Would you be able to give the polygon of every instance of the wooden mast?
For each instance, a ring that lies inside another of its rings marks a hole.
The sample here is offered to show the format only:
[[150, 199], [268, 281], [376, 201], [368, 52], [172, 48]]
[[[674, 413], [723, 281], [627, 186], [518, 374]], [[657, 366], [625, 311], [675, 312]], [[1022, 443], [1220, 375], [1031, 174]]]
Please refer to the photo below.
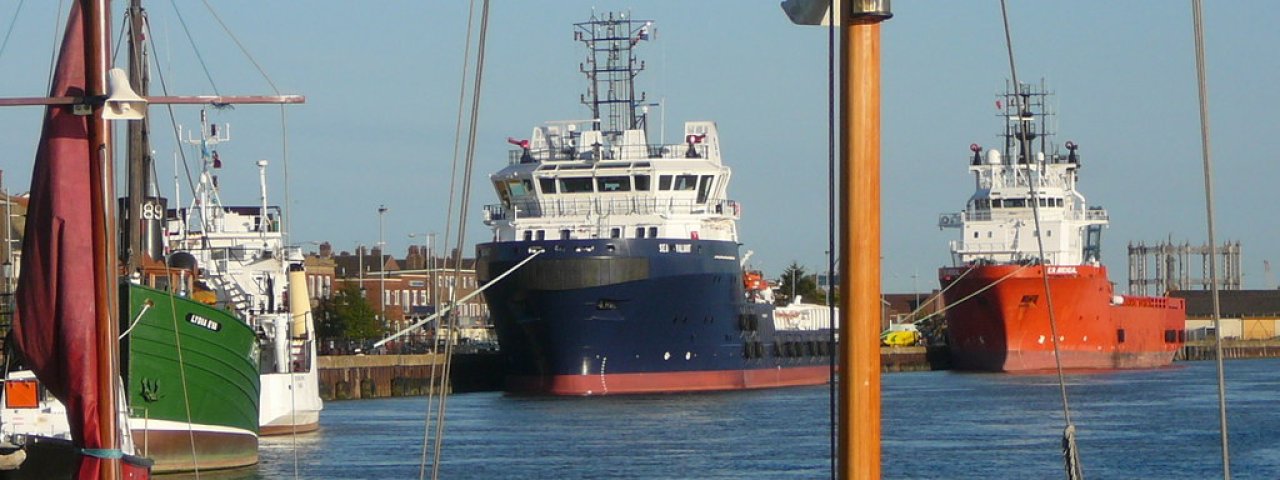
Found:
[[840, 311], [845, 314], [839, 323], [838, 419], [837, 476], [843, 479], [879, 479], [881, 472], [880, 334], [881, 307], [880, 226], [880, 23], [892, 16], [889, 0], [785, 0], [781, 6], [794, 23], [805, 25], [839, 25], [839, 156], [840, 160], [839, 199], [840, 204], [839, 243]]
[[888, 0], [837, 0], [840, 9], [840, 69], [839, 80], [841, 129], [839, 142], [840, 174], [839, 185], [840, 219], [839, 224], [840, 292], [839, 309], [849, 314], [840, 324], [840, 336], [838, 458], [839, 477], [846, 479], [879, 479], [881, 474], [880, 322], [881, 314], [880, 107], [880, 23], [891, 16]]
[[[98, 361], [97, 384], [98, 396], [97, 417], [102, 444], [101, 448], [108, 451], [119, 450], [116, 389], [119, 369], [118, 358], [118, 328], [116, 306], [117, 255], [112, 164], [110, 126], [102, 116], [105, 106], [100, 102], [94, 102], [92, 115], [88, 117], [89, 156], [93, 254]], [[80, 0], [85, 17], [84, 27], [87, 99], [105, 98], [108, 94], [106, 80], [110, 51], [109, 0]], [[120, 458], [102, 458], [99, 479], [113, 480], [120, 477]]]
[[[123, 227], [123, 238], [127, 239], [128, 244], [123, 256], [126, 274], [131, 274], [141, 267], [145, 258], [149, 257], [142, 231], [143, 202], [150, 184], [151, 162], [150, 151], [146, 147], [149, 143], [149, 133], [146, 103], [138, 106], [144, 115], [144, 119], [129, 121], [128, 126], [128, 181], [127, 222]], [[143, 8], [140, 0], [131, 0], [128, 10], [129, 22], [129, 77], [133, 91], [144, 98], [149, 90], [149, 80], [147, 60], [145, 56]]]

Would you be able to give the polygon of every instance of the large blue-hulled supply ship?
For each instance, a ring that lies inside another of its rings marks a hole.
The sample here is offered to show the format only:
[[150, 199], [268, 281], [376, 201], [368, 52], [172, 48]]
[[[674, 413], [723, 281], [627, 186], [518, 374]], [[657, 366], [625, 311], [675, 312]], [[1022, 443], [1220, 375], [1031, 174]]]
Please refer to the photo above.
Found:
[[575, 25], [575, 39], [584, 43], [589, 53], [582, 67], [590, 86], [582, 102], [591, 109], [591, 120], [549, 122], [534, 129], [528, 140], [508, 139], [517, 147], [510, 152], [507, 166], [490, 177], [501, 203], [485, 207], [484, 220], [492, 229], [493, 241], [478, 245], [478, 278], [485, 283], [536, 255], [485, 292], [505, 362], [507, 391], [580, 395], [725, 390], [820, 384], [830, 378], [830, 320], [825, 307], [774, 307], [768, 285], [758, 272], [747, 272], [736, 231], [741, 205], [726, 196], [731, 170], [721, 162], [720, 138], [714, 121], [685, 122], [681, 144], [649, 143], [646, 98], [636, 96], [633, 80], [645, 65], [634, 57], [634, 48], [652, 38], [652, 22], [632, 19], [626, 14], [607, 14]]

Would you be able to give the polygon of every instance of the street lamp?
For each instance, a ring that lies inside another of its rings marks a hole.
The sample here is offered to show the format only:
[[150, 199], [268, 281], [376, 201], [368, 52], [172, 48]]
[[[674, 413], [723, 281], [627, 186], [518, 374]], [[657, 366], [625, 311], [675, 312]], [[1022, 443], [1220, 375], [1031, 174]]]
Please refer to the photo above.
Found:
[[384, 205], [380, 205], [378, 209], [379, 219], [379, 271], [380, 287], [379, 291], [381, 308], [380, 309], [380, 315], [383, 329], [387, 330], [386, 303], [386, 293], [385, 288], [386, 272], [384, 271], [385, 263], [383, 255], [386, 249], [386, 244], [384, 240], [384, 217], [389, 209]]

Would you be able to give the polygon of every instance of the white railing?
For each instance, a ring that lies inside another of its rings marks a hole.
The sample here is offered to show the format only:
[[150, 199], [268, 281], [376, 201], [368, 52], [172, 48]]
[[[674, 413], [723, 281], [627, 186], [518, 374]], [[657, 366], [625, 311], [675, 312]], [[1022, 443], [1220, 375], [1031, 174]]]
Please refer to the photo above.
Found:
[[740, 205], [734, 200], [723, 200], [700, 203], [690, 200], [662, 199], [647, 197], [629, 196], [614, 198], [602, 198], [598, 197], [574, 199], [563, 198], [514, 202], [511, 209], [499, 204], [488, 205], [484, 207], [484, 217], [486, 221], [501, 221], [522, 218], [579, 217], [590, 215], [599, 216], [622, 215], [709, 215], [735, 219], [739, 219]]
[[[551, 161], [597, 160], [626, 160], [708, 158], [708, 144], [679, 144], [661, 145], [653, 144], [632, 146], [615, 144], [597, 148], [589, 147], [582, 148], [568, 147], [558, 149], [552, 148], [530, 149], [515, 149], [509, 151], [509, 164], [536, 163]], [[643, 152], [647, 155], [639, 157], [626, 156], [621, 152]]]

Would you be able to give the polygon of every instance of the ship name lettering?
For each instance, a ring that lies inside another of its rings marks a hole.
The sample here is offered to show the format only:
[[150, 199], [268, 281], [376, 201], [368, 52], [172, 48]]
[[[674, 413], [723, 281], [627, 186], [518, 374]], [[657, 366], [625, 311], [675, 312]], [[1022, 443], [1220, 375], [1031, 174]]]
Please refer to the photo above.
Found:
[[1075, 266], [1049, 266], [1049, 275], [1074, 275], [1078, 273]]
[[220, 331], [221, 327], [220, 323], [204, 317], [194, 314], [188, 315], [188, 322], [194, 325], [213, 331]]

